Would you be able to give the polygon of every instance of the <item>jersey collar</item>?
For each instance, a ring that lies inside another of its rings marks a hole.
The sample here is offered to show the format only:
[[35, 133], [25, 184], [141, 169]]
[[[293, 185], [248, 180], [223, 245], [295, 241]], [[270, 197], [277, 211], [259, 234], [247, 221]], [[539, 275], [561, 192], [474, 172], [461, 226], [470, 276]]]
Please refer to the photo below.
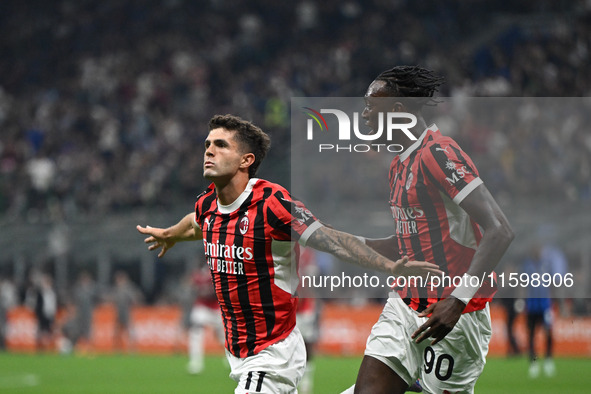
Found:
[[254, 186], [259, 179], [257, 178], [251, 178], [247, 184], [245, 189], [239, 196], [235, 201], [228, 205], [223, 205], [219, 203], [219, 199], [217, 202], [218, 209], [220, 213], [225, 214], [229, 214], [233, 212], [239, 208], [246, 200], [252, 191]]
[[433, 124], [427, 128], [416, 141], [403, 152], [399, 155], [400, 161], [401, 162], [405, 161], [412, 153], [420, 147], [424, 139], [429, 132], [436, 132], [438, 131], [438, 127], [434, 124]]

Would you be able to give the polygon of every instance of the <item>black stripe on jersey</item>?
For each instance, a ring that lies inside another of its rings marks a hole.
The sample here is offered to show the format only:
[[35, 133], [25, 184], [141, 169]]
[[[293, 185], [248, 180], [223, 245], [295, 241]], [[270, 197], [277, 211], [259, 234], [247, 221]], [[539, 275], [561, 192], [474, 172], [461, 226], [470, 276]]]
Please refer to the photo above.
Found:
[[[275, 194], [276, 199], [282, 206], [291, 216], [297, 220], [302, 222], [308, 226], [312, 224], [316, 220], [313, 216], [304, 206], [300, 201], [294, 199], [288, 195], [286, 199], [281, 191], [277, 191]], [[292, 235], [291, 228], [291, 223], [278, 223], [283, 227], [282, 231], [286, 232], [289, 231], [288, 234]]]
[[291, 197], [287, 198], [287, 200], [281, 191], [277, 191], [275, 194], [277, 200], [287, 211], [291, 212], [292, 208], [293, 210], [293, 204], [296, 202], [293, 202]]
[[[391, 206], [395, 205], [398, 200], [400, 192], [402, 192], [402, 187], [397, 189], [396, 186], [397, 182], [400, 182], [400, 179], [406, 179], [403, 177], [404, 173], [399, 173], [395, 171], [401, 168], [405, 168], [399, 160], [396, 166], [391, 165], [390, 174], [390, 184], [391, 188], [390, 195], [390, 202]], [[409, 306], [412, 296], [409, 286], [406, 286], [406, 292], [402, 300]], [[408, 254], [404, 242], [397, 242], [398, 244], [400, 256], [404, 256]], [[392, 180], [392, 176], [396, 176], [397, 173], [399, 176]], [[409, 167], [406, 167], [407, 172]]]
[[[255, 259], [259, 285], [259, 291], [261, 300], [262, 308], [264, 312], [267, 330], [267, 336], [271, 335], [275, 326], [275, 309], [273, 299], [270, 274], [266, 259]], [[272, 188], [263, 188], [263, 198], [258, 203], [253, 232], [254, 241], [253, 250], [254, 256], [266, 256], [265, 243], [265, 214], [264, 210], [266, 201], [272, 193]]]
[[[389, 169], [389, 175], [388, 173], [389, 178], [390, 190], [390, 201], [393, 201], [393, 192], [395, 188], [395, 181], [397, 180], [396, 176], [395, 167], [398, 167], [394, 165], [394, 158]], [[398, 165], [400, 165], [400, 161], [398, 161]]]
[[[426, 218], [435, 218], [438, 220], [427, 220], [431, 242], [432, 252], [435, 264], [446, 274], [448, 273], [448, 266], [444, 248], [442, 231], [437, 210], [431, 197], [426, 187], [420, 187], [416, 189], [417, 198], [425, 212]], [[425, 180], [423, 172], [425, 167], [421, 165], [417, 174], [418, 182], [420, 181], [423, 185]], [[439, 299], [443, 290], [443, 286], [439, 286], [437, 290]]]
[[215, 194], [215, 189], [208, 188], [202, 192], [196, 197], [195, 201], [199, 201], [202, 197], [209, 193]]
[[[247, 356], [254, 355], [254, 351], [256, 344], [256, 326], [254, 316], [252, 312], [252, 308], [249, 297], [248, 286], [248, 279], [246, 275], [236, 275], [238, 296], [241, 307], [241, 311], [244, 317], [246, 331], [247, 335], [246, 338]], [[248, 209], [253, 197], [253, 193], [251, 193], [247, 200], [242, 204], [235, 224], [234, 233], [235, 234], [233, 244], [237, 247], [244, 247], [244, 238], [240, 232], [240, 223], [241, 219]], [[235, 261], [239, 261], [237, 257]], [[244, 264], [243, 259], [242, 262]]]
[[471, 166], [469, 162], [464, 156], [462, 150], [457, 147], [453, 146], [450, 146], [456, 155], [457, 159], [467, 167], [471, 173], [475, 176], [477, 176], [476, 169]]
[[[240, 356], [239, 338], [236, 315], [232, 306], [229, 292], [228, 277], [227, 275], [218, 274], [220, 281], [220, 289], [223, 296], [225, 305], [226, 305], [228, 316], [231, 322], [231, 337], [229, 342], [228, 339], [228, 333], [226, 333], [226, 339], [232, 355]], [[220, 236], [218, 241], [220, 245], [225, 245], [227, 234], [227, 229], [230, 219], [230, 215], [222, 215], [222, 220], [220, 224], [219, 231]], [[215, 256], [218, 258], [223, 258], [223, 254], [222, 256]]]
[[199, 207], [196, 206], [196, 210], [198, 225], [200, 220], [201, 222], [201, 217], [203, 212], [207, 212], [211, 207], [211, 206], [215, 200], [216, 201], [217, 196], [215, 192], [216, 191], [208, 190], [207, 191], [201, 194], [200, 196], [206, 193], [206, 192], [210, 192], [210, 195], [204, 198]]
[[[430, 151], [440, 168], [447, 178], [453, 178], [455, 174], [455, 170], [450, 169], [446, 168], [446, 162], [450, 159], [447, 155], [440, 150], [439, 151], [435, 148], [439, 148], [441, 149], [439, 144], [435, 144], [430, 147]], [[466, 180], [463, 178], [456, 177], [457, 179], [453, 186], [458, 191], [463, 189], [467, 184]]]
[[410, 307], [411, 301], [412, 296], [411, 296], [410, 292], [410, 288], [408, 286], [407, 289], [407, 294], [402, 299], [405, 304]]
[[[413, 234], [409, 236], [412, 248], [414, 255], [414, 259], [420, 261], [424, 261], [425, 259], [420, 241], [419, 234]], [[408, 192], [406, 193], [401, 193], [400, 200], [402, 207], [409, 207], [408, 196]], [[411, 168], [416, 158], [416, 155], [412, 155], [409, 159], [408, 171], [406, 172], [412, 174]], [[420, 179], [417, 179], [415, 185], [419, 184]]]
[[[203, 221], [203, 212], [209, 211], [213, 203], [217, 197], [215, 190], [207, 190], [199, 195], [201, 196], [208, 192], [211, 194], [205, 197], [201, 203], [202, 204], [195, 204], [195, 218], [197, 223], [201, 229], [201, 230], [205, 235], [205, 230], [209, 231], [209, 229], [202, 229], [203, 225], [201, 224]], [[212, 216], [212, 221], [215, 221], [215, 216]], [[211, 221], [210, 226], [214, 224]], [[212, 274], [212, 280], [213, 278], [213, 272]]]
[[[290, 223], [285, 223], [278, 218], [270, 207], [268, 207], [266, 212], [267, 216], [267, 223], [274, 229], [282, 232], [287, 235], [291, 237], [292, 233]], [[286, 200], [281, 192], [275, 192], [275, 197], [277, 200], [283, 207], [286, 211], [293, 215], [294, 203], [287, 201]]]
[[272, 221], [274, 224], [270, 226], [277, 230], [282, 232], [287, 235], [290, 236], [292, 235], [291, 228], [288, 224], [284, 224], [275, 214], [273, 210], [270, 208], [266, 208], [267, 214], [267, 220], [269, 223], [269, 225]]
[[[411, 245], [414, 255], [414, 259], [420, 261], [424, 261], [425, 259], [420, 239], [418, 234], [410, 234], [410, 239]], [[419, 299], [419, 305], [417, 311], [422, 312], [428, 305], [428, 293], [426, 287], [421, 286], [416, 288], [418, 293]], [[402, 207], [409, 207], [408, 198], [408, 193], [401, 193], [401, 203]], [[408, 170], [407, 172], [413, 174], [411, 169], [418, 155], [414, 154], [409, 157]], [[422, 180], [420, 175], [420, 171], [416, 171], [418, 175], [415, 181], [415, 188]]]
[[448, 193], [447, 191], [425, 165], [423, 168], [423, 170], [424, 172], [434, 185], [443, 193], [444, 193], [447, 197]]
[[[393, 186], [391, 193], [393, 196], [391, 202], [395, 207], [400, 199], [400, 195], [403, 193], [404, 183], [403, 179], [406, 179], [410, 170], [410, 166], [403, 167], [399, 161], [398, 167], [404, 168], [402, 172], [398, 173], [398, 177], [396, 181]], [[400, 252], [400, 256], [404, 256], [408, 254], [408, 251], [404, 242], [400, 242], [399, 245]], [[398, 188], [396, 186], [398, 182], [402, 182], [402, 186]], [[396, 219], [394, 219], [394, 220], [396, 224]]]

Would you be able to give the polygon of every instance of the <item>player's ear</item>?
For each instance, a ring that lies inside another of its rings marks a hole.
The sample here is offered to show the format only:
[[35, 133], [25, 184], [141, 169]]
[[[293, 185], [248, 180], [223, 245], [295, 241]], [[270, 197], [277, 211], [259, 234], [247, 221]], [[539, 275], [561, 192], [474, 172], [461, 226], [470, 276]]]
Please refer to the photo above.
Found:
[[242, 168], [247, 168], [249, 167], [254, 163], [255, 159], [255, 155], [252, 153], [245, 153], [247, 154], [242, 155], [242, 160], [240, 166]]
[[392, 106], [392, 112], [408, 112], [406, 111], [406, 107], [402, 102], [398, 101], [395, 101]]

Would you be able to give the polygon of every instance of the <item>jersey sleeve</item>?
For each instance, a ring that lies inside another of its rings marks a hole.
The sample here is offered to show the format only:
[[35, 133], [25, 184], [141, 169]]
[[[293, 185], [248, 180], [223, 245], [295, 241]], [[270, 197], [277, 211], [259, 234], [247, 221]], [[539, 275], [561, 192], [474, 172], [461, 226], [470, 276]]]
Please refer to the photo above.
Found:
[[198, 198], [195, 204], [195, 214], [193, 217], [193, 226], [201, 227], [199, 224], [201, 207], [199, 199]]
[[203, 217], [202, 218], [203, 212], [207, 211], [216, 198], [214, 185], [212, 184], [203, 192], [196, 198], [195, 207], [195, 214], [193, 217], [193, 226], [196, 226], [203, 229], [202, 225]]
[[285, 191], [277, 191], [268, 199], [267, 206], [267, 220], [272, 229], [271, 234], [273, 238], [281, 240], [294, 240], [305, 246], [308, 239], [318, 228], [322, 226], [315, 216], [300, 201], [293, 199], [289, 193]]
[[421, 165], [423, 169], [440, 190], [441, 190], [457, 204], [460, 204], [466, 196], [478, 186], [483, 183], [474, 164], [468, 155], [452, 139], [444, 139], [444, 140], [430, 144], [424, 150], [421, 159]]

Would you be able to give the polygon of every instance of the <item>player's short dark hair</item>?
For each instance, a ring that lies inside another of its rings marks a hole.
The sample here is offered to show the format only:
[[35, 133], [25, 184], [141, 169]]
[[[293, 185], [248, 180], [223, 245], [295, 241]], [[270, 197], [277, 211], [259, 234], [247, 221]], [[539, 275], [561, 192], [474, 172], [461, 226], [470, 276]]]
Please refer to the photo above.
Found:
[[224, 115], [215, 115], [210, 119], [209, 126], [210, 131], [217, 128], [223, 128], [230, 131], [235, 131], [235, 136], [236, 140], [242, 147], [244, 153], [253, 153], [255, 157], [253, 164], [249, 168], [249, 178], [254, 177], [261, 163], [269, 150], [271, 143], [270, 137], [258, 127], [252, 123], [234, 115], [228, 114]]
[[401, 66], [396, 66], [379, 74], [375, 80], [386, 82], [386, 90], [389, 95], [393, 97], [402, 97], [413, 98], [412, 102], [414, 106], [419, 108], [425, 105], [433, 105], [438, 102], [432, 98], [434, 94], [445, 81], [443, 77], [436, 75], [434, 71], [417, 66], [410, 66], [405, 65]]

